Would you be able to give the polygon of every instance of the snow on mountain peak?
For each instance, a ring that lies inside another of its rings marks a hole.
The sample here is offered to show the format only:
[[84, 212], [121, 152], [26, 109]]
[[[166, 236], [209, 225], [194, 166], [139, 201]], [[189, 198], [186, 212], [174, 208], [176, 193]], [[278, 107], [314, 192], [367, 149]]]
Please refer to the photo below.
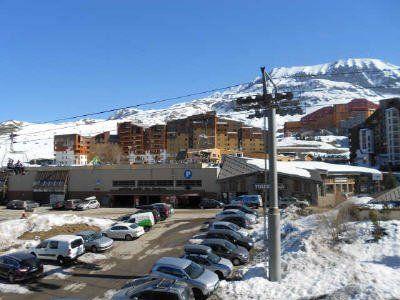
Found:
[[[253, 126], [262, 126], [262, 119], [247, 119], [249, 112], [235, 112], [234, 107], [234, 101], [237, 97], [262, 93], [262, 84], [259, 77], [252, 81], [223, 91], [214, 93], [206, 97], [186, 102], [177, 103], [162, 109], [156, 108], [144, 110], [136, 108], [123, 109], [118, 111], [106, 120], [94, 120], [90, 119], [54, 124], [33, 124], [15, 121], [0, 124], [0, 153], [4, 158], [13, 157], [12, 153], [9, 153], [10, 145], [9, 135], [12, 131], [17, 134], [16, 141], [14, 148], [25, 153], [28, 159], [53, 157], [53, 136], [57, 134], [78, 133], [84, 135], [94, 135], [104, 131], [116, 132], [117, 122], [130, 121], [142, 126], [150, 126], [156, 124], [165, 124], [168, 120], [183, 118], [192, 115], [214, 110], [221, 116], [241, 121]], [[362, 58], [336, 60], [335, 62], [309, 66], [301, 66], [276, 68], [272, 70], [272, 76], [278, 86], [278, 91], [292, 91], [295, 98], [299, 99], [308, 113], [321, 107], [339, 103], [344, 103], [356, 98], [364, 98], [376, 102], [381, 99], [391, 97], [400, 96], [400, 67], [377, 59]], [[278, 126], [283, 126], [285, 121], [300, 119], [301, 115], [295, 116], [277, 116]]]

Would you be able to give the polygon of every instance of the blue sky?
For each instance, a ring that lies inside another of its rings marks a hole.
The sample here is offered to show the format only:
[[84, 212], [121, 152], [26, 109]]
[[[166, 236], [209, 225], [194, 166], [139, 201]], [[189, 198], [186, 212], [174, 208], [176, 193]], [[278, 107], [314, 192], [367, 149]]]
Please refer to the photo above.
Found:
[[39, 121], [158, 99], [165, 98], [251, 80], [258, 75], [259, 66], [272, 67], [315, 64], [351, 57], [373, 57], [400, 65], [400, 1], [294, 1], [252, 1], [248, 0], [236, 1], [104, 1], [100, 0], [74, 1], [51, 0], [45, 1], [0, 0], [0, 120], [14, 119], [30, 121]]

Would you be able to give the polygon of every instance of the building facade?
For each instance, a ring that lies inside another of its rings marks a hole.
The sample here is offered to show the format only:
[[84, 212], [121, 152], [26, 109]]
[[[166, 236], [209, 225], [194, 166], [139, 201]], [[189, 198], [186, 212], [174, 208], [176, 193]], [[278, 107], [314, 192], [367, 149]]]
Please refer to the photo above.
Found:
[[351, 128], [361, 123], [374, 113], [378, 106], [378, 105], [366, 99], [352, 99], [349, 103], [343, 104], [337, 104], [319, 109], [303, 117], [300, 121], [292, 122], [286, 122], [284, 126], [284, 132], [286, 136], [303, 132], [310, 131], [328, 130], [336, 134], [347, 135]]
[[351, 129], [350, 140], [350, 147], [351, 153], [350, 158], [353, 163], [361, 165], [374, 166], [386, 170], [400, 171], [400, 98], [381, 99], [379, 107], [374, 113], [361, 124], [356, 126]]
[[[331, 207], [336, 205], [356, 193], [374, 193], [379, 191], [382, 173], [374, 169], [350, 166], [348, 165], [336, 165], [324, 162], [304, 161], [278, 162], [277, 166], [278, 176], [279, 197], [292, 196], [302, 200], [308, 201], [311, 205], [322, 207]], [[221, 193], [228, 198], [243, 194], [258, 194], [263, 195], [263, 191], [257, 189], [257, 186], [264, 183], [265, 178], [264, 171], [264, 160], [241, 157], [225, 156], [222, 162], [221, 170], [218, 177], [218, 181], [221, 186]]]
[[219, 198], [220, 194], [219, 186], [216, 181], [219, 169], [201, 164], [138, 164], [136, 165], [113, 165], [97, 167], [84, 166], [66, 167], [47, 167], [27, 168], [27, 175], [10, 175], [5, 188], [8, 200], [19, 199], [34, 200], [47, 205], [51, 194], [60, 194], [68, 198], [83, 198], [91, 196], [96, 196], [104, 207], [133, 207], [137, 205], [161, 202], [173, 203], [178, 207], [198, 207], [199, 202], [202, 197], [208, 197]]
[[68, 134], [66, 135], [58, 135], [54, 136], [54, 151], [56, 164], [69, 166], [72, 165], [83, 165], [87, 164], [87, 156], [89, 152], [90, 146], [90, 138], [85, 137], [78, 134]]

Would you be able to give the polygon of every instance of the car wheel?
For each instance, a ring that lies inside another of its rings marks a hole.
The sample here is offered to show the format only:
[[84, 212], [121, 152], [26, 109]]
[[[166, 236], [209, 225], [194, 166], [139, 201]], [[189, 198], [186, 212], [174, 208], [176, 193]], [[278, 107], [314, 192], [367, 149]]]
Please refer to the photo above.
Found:
[[91, 252], [96, 253], [97, 251], [97, 247], [93, 245], [91, 248]]
[[200, 206], [200, 209], [204, 209], [204, 206]]
[[61, 265], [65, 265], [66, 262], [64, 258], [65, 257], [59, 256], [58, 255], [57, 260], [58, 264]]
[[126, 235], [125, 238], [126, 241], [132, 241], [133, 239], [134, 238], [130, 235]]
[[236, 266], [240, 265], [240, 260], [238, 258], [234, 258], [232, 262], [234, 266]]
[[223, 272], [217, 271], [215, 272], [218, 277], [220, 280], [224, 279], [224, 275], [221, 273]]
[[108, 237], [106, 233], [102, 233], [102, 234], [104, 237]]
[[150, 231], [151, 227], [147, 226], [145, 227], [144, 228], [145, 233], [146, 232]]
[[37, 255], [33, 252], [31, 252], [31, 256], [32, 255], [36, 257]]
[[202, 292], [202, 291], [196, 288], [193, 288], [194, 299], [195, 298], [197, 300], [201, 300], [205, 299], [205, 297]]
[[15, 276], [11, 273], [8, 274], [8, 280], [10, 284], [11, 282], [11, 284], [15, 283]]

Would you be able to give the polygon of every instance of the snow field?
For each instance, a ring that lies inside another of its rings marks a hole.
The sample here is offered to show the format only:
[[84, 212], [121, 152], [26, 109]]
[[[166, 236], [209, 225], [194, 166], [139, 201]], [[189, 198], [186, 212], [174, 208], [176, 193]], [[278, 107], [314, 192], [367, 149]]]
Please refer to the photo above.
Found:
[[[224, 299], [295, 299], [315, 297], [330, 295], [336, 299], [398, 299], [400, 295], [400, 230], [400, 221], [385, 221], [380, 224], [389, 233], [376, 243], [371, 242], [371, 221], [345, 223], [346, 231], [342, 234], [346, 242], [332, 243], [332, 238], [326, 220], [335, 217], [337, 209], [328, 213], [303, 217], [294, 217], [294, 210], [283, 215], [282, 224], [282, 266], [283, 274], [281, 283], [274, 283], [267, 280], [268, 268], [267, 262], [259, 261], [243, 268], [243, 280], [230, 282], [222, 281], [220, 286], [219, 295]], [[350, 203], [370, 201], [370, 198], [353, 198]], [[262, 225], [255, 229], [258, 235], [262, 236]], [[261, 241], [256, 247], [262, 247]]]

